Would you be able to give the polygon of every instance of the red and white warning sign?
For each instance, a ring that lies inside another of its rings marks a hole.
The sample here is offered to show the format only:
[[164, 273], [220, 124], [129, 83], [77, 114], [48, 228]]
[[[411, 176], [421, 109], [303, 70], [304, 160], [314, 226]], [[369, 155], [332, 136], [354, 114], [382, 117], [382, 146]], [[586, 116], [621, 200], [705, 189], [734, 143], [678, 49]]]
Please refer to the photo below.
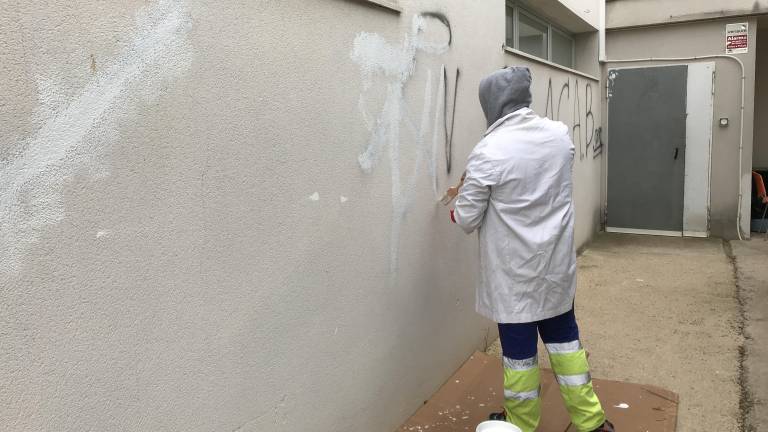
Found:
[[726, 54], [733, 54], [748, 53], [748, 23], [726, 24]]

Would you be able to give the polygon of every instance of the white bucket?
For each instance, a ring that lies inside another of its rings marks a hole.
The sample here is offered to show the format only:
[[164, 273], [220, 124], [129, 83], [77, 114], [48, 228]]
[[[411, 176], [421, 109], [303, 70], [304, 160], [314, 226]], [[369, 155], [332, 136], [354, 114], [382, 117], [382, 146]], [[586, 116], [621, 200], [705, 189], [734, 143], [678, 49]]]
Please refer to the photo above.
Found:
[[503, 421], [486, 421], [479, 424], [476, 429], [476, 432], [522, 432], [522, 430], [516, 426], [510, 423]]

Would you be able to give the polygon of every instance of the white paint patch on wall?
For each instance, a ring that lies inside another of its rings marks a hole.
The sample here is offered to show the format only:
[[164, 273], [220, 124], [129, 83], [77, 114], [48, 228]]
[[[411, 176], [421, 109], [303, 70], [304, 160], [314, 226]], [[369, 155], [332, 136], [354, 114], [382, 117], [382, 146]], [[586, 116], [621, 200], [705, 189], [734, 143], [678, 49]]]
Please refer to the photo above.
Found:
[[[424, 155], [431, 159], [428, 168], [432, 177], [431, 182], [436, 196], [436, 137], [433, 133], [432, 148], [425, 144], [430, 125], [430, 115], [432, 111], [432, 73], [428, 70], [425, 88], [421, 120], [418, 127], [407, 114], [407, 107], [404, 96], [404, 86], [415, 73], [417, 53], [440, 54], [446, 52], [450, 41], [435, 41], [426, 37], [425, 33], [432, 24], [443, 26], [439, 21], [417, 14], [413, 19], [410, 31], [404, 38], [401, 44], [391, 44], [378, 34], [360, 32], [355, 39], [350, 57], [361, 68], [363, 91], [359, 100], [359, 108], [365, 124], [370, 133], [369, 141], [365, 149], [357, 158], [360, 166], [364, 173], [371, 173], [378, 162], [385, 148], [389, 149], [392, 190], [392, 213], [390, 251], [390, 267], [393, 277], [397, 269], [401, 226], [412, 200]], [[401, 125], [403, 121], [414, 136], [416, 158], [412, 173], [402, 186], [400, 153], [401, 145]], [[364, 93], [371, 88], [374, 75], [384, 76], [386, 83], [386, 97], [378, 117], [374, 119], [368, 112]], [[436, 115], [432, 127], [436, 128], [440, 117]]]
[[68, 100], [62, 100], [56, 84], [44, 77], [37, 77], [41, 103], [40, 114], [45, 117], [42, 125], [35, 135], [19, 145], [16, 157], [0, 165], [0, 269], [0, 273], [13, 273], [17, 271], [27, 247], [38, 240], [44, 229], [61, 221], [65, 214], [60, 190], [70, 176], [79, 171], [98, 172], [101, 168], [93, 166], [93, 155], [116, 141], [115, 119], [126, 114], [130, 109], [130, 95], [137, 93], [151, 100], [160, 94], [162, 85], [187, 70], [191, 64], [192, 50], [187, 35], [192, 23], [183, 0], [157, 0], [137, 12], [135, 32], [127, 38], [131, 41], [120, 55], [94, 76], [77, 95]]
[[112, 232], [109, 230], [101, 230], [96, 233], [96, 238], [110, 237], [108, 236], [110, 236]]
[[429, 165], [430, 175], [432, 178], [432, 185], [433, 193], [437, 199], [438, 198], [437, 169], [437, 161], [439, 129], [440, 114], [445, 112], [446, 74], [446, 70], [445, 65], [442, 65], [440, 72], [440, 78], [438, 86], [437, 105], [435, 108], [433, 127], [432, 144], [429, 157]]

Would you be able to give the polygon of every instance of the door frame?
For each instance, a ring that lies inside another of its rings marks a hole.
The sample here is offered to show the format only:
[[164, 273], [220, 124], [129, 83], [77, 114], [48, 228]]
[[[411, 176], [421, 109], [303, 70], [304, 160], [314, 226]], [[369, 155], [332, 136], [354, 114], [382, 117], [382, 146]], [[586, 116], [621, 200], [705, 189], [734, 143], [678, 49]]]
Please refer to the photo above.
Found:
[[[688, 66], [686, 105], [686, 143], [684, 184], [683, 231], [672, 231], [609, 227], [608, 198], [606, 193], [605, 202], [606, 232], [677, 237], [710, 237], [710, 229], [712, 133], [714, 113], [715, 75], [715, 62], [696, 62], [694, 63], [683, 63], [617, 67], [612, 67], [607, 70], [606, 88], [607, 100], [605, 112], [607, 131], [610, 127], [610, 72], [614, 70], [643, 69], [674, 66]], [[610, 169], [607, 156], [610, 151], [610, 141], [605, 145], [606, 169], [605, 177], [607, 182]], [[711, 91], [705, 92], [701, 91], [701, 86], [705, 79]], [[605, 137], [611, 136], [606, 132]], [[702, 146], [702, 141], [707, 142]]]

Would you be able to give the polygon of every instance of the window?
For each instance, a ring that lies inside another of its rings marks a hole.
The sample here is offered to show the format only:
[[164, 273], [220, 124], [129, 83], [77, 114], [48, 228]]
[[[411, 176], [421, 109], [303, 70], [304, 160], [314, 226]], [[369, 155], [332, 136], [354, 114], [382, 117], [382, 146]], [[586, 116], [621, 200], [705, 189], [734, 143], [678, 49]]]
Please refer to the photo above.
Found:
[[548, 38], [549, 30], [548, 25], [531, 16], [524, 12], [520, 11], [518, 15], [518, 41], [517, 48], [522, 51], [535, 56], [545, 59], [549, 59], [548, 51]]
[[514, 8], [508, 4], [506, 7], [506, 46], [511, 47], [515, 47], [514, 38]]
[[546, 21], [508, 1], [506, 7], [506, 46], [569, 68], [574, 68], [574, 40], [569, 34]]
[[569, 67], [573, 67], [574, 61], [573, 55], [574, 49], [574, 41], [566, 34], [554, 28], [551, 29], [552, 41], [552, 50], [551, 61], [558, 64]]

